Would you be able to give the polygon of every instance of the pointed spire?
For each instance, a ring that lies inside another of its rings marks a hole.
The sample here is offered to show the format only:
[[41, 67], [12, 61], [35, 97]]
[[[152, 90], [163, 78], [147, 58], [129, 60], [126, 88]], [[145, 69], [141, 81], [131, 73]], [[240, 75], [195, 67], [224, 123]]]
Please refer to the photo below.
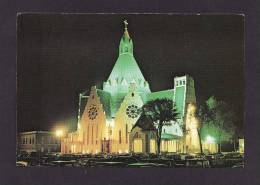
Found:
[[125, 25], [124, 30], [125, 28], [124, 35], [126, 38], [130, 38], [127, 27], [128, 25], [128, 24], [127, 20], [122, 21], [124, 22], [124, 27]]

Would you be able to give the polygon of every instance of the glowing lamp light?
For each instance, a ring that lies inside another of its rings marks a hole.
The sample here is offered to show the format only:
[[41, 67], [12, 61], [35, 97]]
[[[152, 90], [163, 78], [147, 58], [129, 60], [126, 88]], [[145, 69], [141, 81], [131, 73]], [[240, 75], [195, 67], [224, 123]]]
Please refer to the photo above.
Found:
[[206, 137], [206, 142], [209, 143], [214, 143], [215, 142], [215, 138], [209, 135]]
[[63, 130], [56, 130], [56, 133], [55, 133], [57, 137], [62, 137], [63, 135]]

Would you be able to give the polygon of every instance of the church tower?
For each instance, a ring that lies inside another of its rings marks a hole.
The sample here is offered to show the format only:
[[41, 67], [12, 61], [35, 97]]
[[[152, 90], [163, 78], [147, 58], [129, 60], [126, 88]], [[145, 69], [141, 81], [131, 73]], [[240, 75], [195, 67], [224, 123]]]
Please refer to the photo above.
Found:
[[195, 118], [196, 106], [196, 99], [195, 92], [194, 81], [192, 77], [188, 75], [187, 75], [180, 77], [175, 77], [174, 80], [175, 87], [174, 85], [175, 92], [174, 97], [174, 101], [176, 105], [177, 109], [179, 113], [179, 118], [185, 129], [184, 134], [184, 146], [183, 151], [190, 153], [190, 152], [193, 153], [200, 152], [199, 138], [198, 133], [197, 126], [198, 128], [198, 121], [196, 117]]
[[174, 79], [174, 101], [178, 110], [180, 119], [185, 117], [185, 116], [187, 109], [187, 105], [190, 103], [196, 103], [195, 89], [194, 85], [194, 81], [192, 77], [188, 75], [184, 75], [186, 76], [176, 77]]
[[135, 84], [135, 88], [142, 98], [145, 99], [146, 95], [151, 92], [148, 82], [145, 79], [134, 57], [133, 50], [133, 42], [128, 31], [128, 24], [126, 20], [124, 22], [124, 32], [122, 37], [120, 41], [119, 50], [119, 55], [117, 60], [106, 82], [103, 83], [103, 90], [111, 94], [111, 113], [112, 117], [114, 117], [127, 93], [128, 93], [130, 84]]

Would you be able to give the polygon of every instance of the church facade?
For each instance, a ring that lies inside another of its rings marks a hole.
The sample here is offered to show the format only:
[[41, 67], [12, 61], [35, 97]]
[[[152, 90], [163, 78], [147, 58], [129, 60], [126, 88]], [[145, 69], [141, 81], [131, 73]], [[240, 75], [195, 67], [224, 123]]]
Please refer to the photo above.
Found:
[[[123, 35], [120, 41], [118, 58], [108, 78], [103, 84], [103, 88], [99, 88], [92, 86], [89, 93], [85, 92], [80, 93], [79, 98], [79, 104], [78, 123], [76, 131], [68, 134], [65, 138], [62, 139], [61, 150], [62, 153], [124, 153], [132, 152], [141, 153], [156, 153], [156, 137], [153, 130], [148, 127], [142, 128], [136, 124], [139, 118], [138, 109], [148, 101], [160, 98], [165, 98], [172, 99], [175, 103], [179, 114], [177, 122], [172, 123], [172, 125], [163, 127], [161, 150], [163, 152], [194, 152], [199, 151], [198, 138], [196, 128], [192, 128], [191, 124], [195, 121], [188, 117], [193, 114], [188, 112], [188, 105], [192, 105], [196, 104], [196, 98], [195, 94], [194, 81], [191, 76], [187, 75], [174, 78], [173, 89], [164, 90], [155, 92], [151, 92], [149, 83], [143, 75], [135, 59], [133, 51], [133, 42], [127, 28], [127, 22], [124, 20], [125, 26]], [[190, 123], [185, 122], [190, 121]]]

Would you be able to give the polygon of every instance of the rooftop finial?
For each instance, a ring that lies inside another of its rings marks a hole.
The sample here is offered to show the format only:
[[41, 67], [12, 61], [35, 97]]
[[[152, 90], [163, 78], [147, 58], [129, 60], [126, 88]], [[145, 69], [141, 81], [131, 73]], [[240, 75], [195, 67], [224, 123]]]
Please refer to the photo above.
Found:
[[124, 22], [125, 28], [124, 35], [126, 38], [130, 38], [127, 28], [128, 24], [127, 20], [122, 21]]
[[127, 26], [128, 24], [127, 20], [124, 20], [125, 30], [127, 30]]

